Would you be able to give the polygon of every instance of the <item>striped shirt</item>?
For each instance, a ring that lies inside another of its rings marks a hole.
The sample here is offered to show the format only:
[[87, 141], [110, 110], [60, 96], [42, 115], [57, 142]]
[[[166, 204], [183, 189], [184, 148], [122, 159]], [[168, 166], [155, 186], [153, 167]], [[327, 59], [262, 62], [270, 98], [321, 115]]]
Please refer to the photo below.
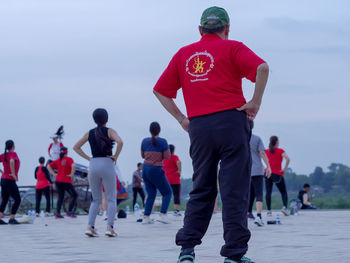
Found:
[[163, 138], [157, 137], [156, 140], [157, 144], [155, 147], [152, 143], [152, 138], [146, 138], [142, 141], [141, 148], [141, 153], [143, 159], [144, 157], [144, 164], [152, 166], [163, 166], [163, 159], [169, 159], [171, 155], [167, 141]]

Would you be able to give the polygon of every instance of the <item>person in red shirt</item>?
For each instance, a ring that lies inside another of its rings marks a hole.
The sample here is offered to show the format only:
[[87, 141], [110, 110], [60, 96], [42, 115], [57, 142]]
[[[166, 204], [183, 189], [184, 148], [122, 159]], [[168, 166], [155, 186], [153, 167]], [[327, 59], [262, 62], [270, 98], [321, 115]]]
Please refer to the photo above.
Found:
[[181, 161], [180, 161], [178, 156], [174, 154], [175, 149], [174, 145], [170, 144], [169, 147], [171, 155], [170, 159], [164, 159], [163, 162], [163, 169], [165, 172], [165, 174], [170, 185], [171, 186], [174, 198], [174, 215], [177, 216], [181, 216], [181, 214], [179, 210], [180, 208], [180, 204], [181, 182], [180, 178], [181, 174]]
[[40, 156], [39, 161], [39, 166], [37, 166], [34, 172], [34, 176], [37, 181], [36, 186], [36, 215], [39, 216], [40, 210], [40, 206], [42, 195], [43, 194], [45, 195], [46, 201], [46, 211], [45, 215], [49, 217], [50, 209], [50, 187], [52, 183], [49, 172], [45, 165], [45, 158]]
[[0, 155], [0, 162], [3, 162], [4, 171], [2, 171], [1, 182], [1, 191], [2, 201], [0, 206], [0, 224], [6, 224], [1, 218], [4, 218], [4, 213], [5, 209], [10, 197], [12, 197], [14, 200], [11, 210], [10, 218], [8, 224], [19, 224], [19, 222], [15, 219], [15, 215], [21, 203], [21, 199], [20, 195], [16, 181], [18, 181], [18, 173], [20, 165], [20, 161], [15, 151], [15, 145], [12, 140], [8, 140], [5, 144], [5, 153]]
[[[249, 148], [250, 132], [248, 119], [254, 119], [260, 107], [268, 77], [269, 69], [267, 64], [251, 50], [241, 42], [228, 40], [230, 27], [228, 13], [221, 7], [210, 7], [203, 12], [200, 23], [199, 31], [202, 36], [201, 40], [180, 49], [174, 56], [154, 87], [154, 93], [161, 103], [171, 115], [176, 118], [184, 130], [189, 132], [191, 145], [190, 150], [194, 172], [193, 177], [193, 188], [188, 202], [184, 219], [184, 226], [178, 232], [176, 236], [176, 244], [182, 247], [178, 262], [194, 262], [194, 247], [200, 244], [209, 224], [212, 215], [217, 194], [217, 167], [221, 160], [219, 177], [220, 191], [223, 203], [223, 217], [225, 245], [221, 248], [221, 255], [225, 257], [226, 262], [252, 262], [244, 256], [248, 249], [248, 242], [250, 238], [250, 232], [247, 226], [248, 197], [249, 193], [251, 161]], [[244, 99], [242, 88], [242, 81], [243, 77], [256, 83], [253, 98], [248, 102]], [[187, 117], [182, 113], [173, 100], [181, 87], [187, 111]]]
[[[76, 167], [73, 159], [67, 156], [68, 150], [65, 146], [60, 151], [60, 158], [50, 163], [47, 167], [49, 171], [55, 178], [55, 184], [57, 189], [58, 195], [56, 218], [60, 219], [65, 217], [61, 215], [61, 209], [65, 193], [67, 191], [71, 198], [66, 216], [73, 218], [76, 218], [73, 211], [77, 198], [77, 194], [73, 185], [73, 177], [75, 173]], [[52, 169], [57, 169], [57, 174], [56, 172]]]
[[[266, 202], [268, 211], [267, 215], [272, 217], [271, 206], [271, 199], [273, 184], [275, 183], [281, 194], [283, 203], [283, 207], [281, 211], [285, 216], [289, 216], [288, 205], [288, 197], [287, 190], [285, 182], [284, 177], [283, 177], [290, 163], [290, 159], [286, 153], [283, 149], [279, 148], [279, 140], [277, 136], [271, 136], [270, 139], [269, 148], [265, 151], [268, 158], [271, 169], [271, 176], [266, 178]], [[282, 164], [284, 158], [286, 162], [282, 170]]]

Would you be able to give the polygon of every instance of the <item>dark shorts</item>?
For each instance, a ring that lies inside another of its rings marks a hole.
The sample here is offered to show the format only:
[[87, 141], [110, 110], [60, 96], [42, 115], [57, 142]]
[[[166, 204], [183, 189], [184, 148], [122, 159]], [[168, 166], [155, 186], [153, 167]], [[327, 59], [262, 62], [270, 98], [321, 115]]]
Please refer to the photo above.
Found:
[[174, 198], [174, 204], [179, 205], [180, 205], [180, 198], [181, 188], [181, 184], [172, 184], [169, 186], [171, 186]]
[[262, 175], [260, 176], [252, 176], [251, 179], [251, 187], [253, 192], [254, 190], [254, 196], [255, 194], [256, 201], [258, 201], [262, 202], [263, 200], [263, 188], [264, 176]]

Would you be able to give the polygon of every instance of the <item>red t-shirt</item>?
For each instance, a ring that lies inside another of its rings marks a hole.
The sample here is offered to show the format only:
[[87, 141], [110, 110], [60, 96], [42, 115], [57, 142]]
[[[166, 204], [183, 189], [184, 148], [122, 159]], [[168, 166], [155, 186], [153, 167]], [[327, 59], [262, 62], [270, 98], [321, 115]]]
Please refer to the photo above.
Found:
[[283, 158], [282, 154], [285, 152], [283, 149], [279, 148], [275, 148], [274, 153], [271, 153], [269, 149], [265, 150], [266, 154], [268, 158], [272, 173], [277, 174], [283, 176], [283, 173], [281, 172], [282, 168], [282, 164]]
[[66, 156], [61, 159], [63, 160], [58, 159], [50, 163], [50, 167], [54, 169], [57, 169], [57, 175], [55, 181], [60, 182], [69, 183], [73, 183], [73, 182], [72, 178], [67, 175], [70, 175], [72, 171], [72, 165], [74, 162], [72, 158]]
[[[7, 161], [5, 161], [5, 154], [1, 154], [0, 157], [0, 162], [2, 162], [3, 163], [4, 171], [1, 178], [6, 179], [8, 179], [16, 181], [18, 180], [18, 173], [20, 165], [20, 161], [16, 152], [7, 152], [7, 158], [6, 156]], [[10, 167], [10, 161], [12, 158], [15, 162], [15, 174], [17, 178], [17, 180], [16, 180], [11, 176], [9, 175], [12, 173]]]
[[154, 87], [154, 90], [166, 97], [172, 98], [176, 98], [177, 90], [182, 88], [187, 111], [188, 117], [200, 116], [239, 107], [246, 103], [242, 89], [242, 78], [246, 78], [255, 83], [257, 67], [265, 61], [260, 58], [247, 47], [243, 43], [231, 40], [222, 40], [217, 34], [205, 34], [200, 41], [184, 47], [179, 50], [174, 56]]
[[36, 171], [36, 176], [37, 180], [36, 187], [34, 188], [38, 189], [42, 189], [47, 187], [50, 186], [50, 183], [46, 177], [46, 175], [44, 171], [42, 170], [43, 166], [41, 164]]
[[165, 158], [163, 161], [163, 169], [168, 180], [169, 184], [181, 184], [180, 175], [178, 172], [177, 162], [179, 161], [179, 157], [175, 155], [171, 155], [170, 159], [166, 160]]

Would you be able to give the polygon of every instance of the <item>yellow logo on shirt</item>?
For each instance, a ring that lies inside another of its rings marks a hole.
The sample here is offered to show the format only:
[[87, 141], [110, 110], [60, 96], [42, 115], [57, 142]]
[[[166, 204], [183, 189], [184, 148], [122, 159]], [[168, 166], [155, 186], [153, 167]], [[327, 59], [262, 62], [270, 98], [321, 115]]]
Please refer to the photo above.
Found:
[[198, 79], [207, 75], [214, 67], [214, 59], [212, 55], [206, 51], [202, 52], [197, 52], [189, 57], [186, 61], [186, 71], [190, 76], [195, 77], [196, 77], [196, 80], [208, 80], [206, 79]]
[[193, 67], [195, 70], [194, 74], [195, 73], [203, 73], [204, 69], [203, 66], [207, 63], [203, 61], [200, 61], [200, 59], [198, 55], [195, 60], [195, 64], [194, 62]]

